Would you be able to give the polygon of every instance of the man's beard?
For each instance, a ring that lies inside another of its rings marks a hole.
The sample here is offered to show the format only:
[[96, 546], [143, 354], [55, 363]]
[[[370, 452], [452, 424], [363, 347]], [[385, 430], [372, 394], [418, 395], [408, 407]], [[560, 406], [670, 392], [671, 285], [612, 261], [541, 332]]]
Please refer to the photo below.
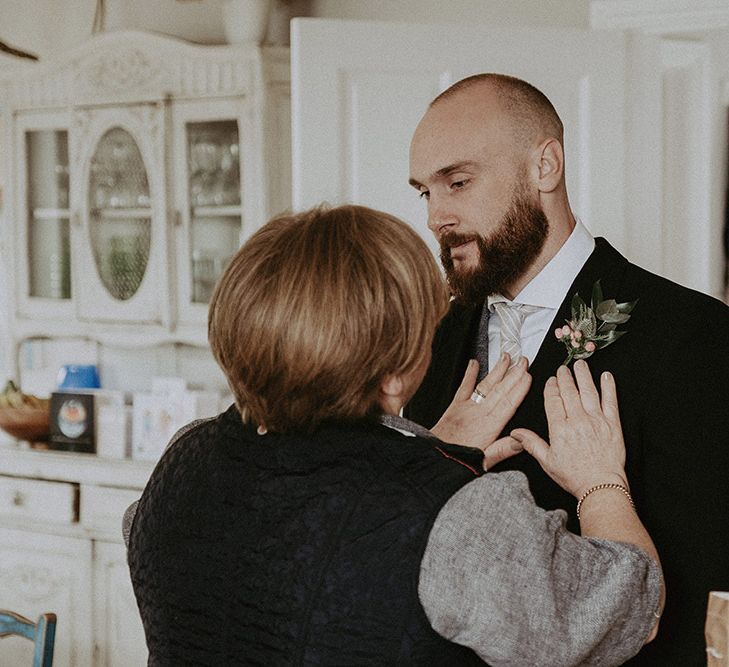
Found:
[[[541, 251], [547, 238], [549, 224], [544, 212], [529, 201], [523, 193], [515, 193], [510, 208], [505, 214], [496, 230], [487, 238], [476, 234], [468, 235], [451, 232], [441, 237], [441, 259], [451, 291], [457, 301], [470, 305], [480, 305], [490, 295], [503, 292], [528, 270]], [[475, 240], [479, 251], [478, 264], [474, 269], [455, 269], [451, 254], [451, 248]]]

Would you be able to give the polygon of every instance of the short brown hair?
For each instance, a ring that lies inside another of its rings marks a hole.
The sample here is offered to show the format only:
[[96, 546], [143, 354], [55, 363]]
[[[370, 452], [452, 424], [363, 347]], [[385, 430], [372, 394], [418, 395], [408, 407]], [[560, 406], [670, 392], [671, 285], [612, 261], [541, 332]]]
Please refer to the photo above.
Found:
[[427, 245], [411, 227], [393, 216], [361, 206], [347, 205], [334, 208], [318, 207], [299, 214], [276, 217], [252, 236], [234, 255], [214, 290], [209, 309], [208, 334], [213, 354], [226, 375], [245, 423], [263, 424], [271, 431], [312, 430], [327, 419], [352, 420], [380, 415], [380, 384], [388, 374], [409, 372], [418, 367], [429, 350], [436, 325], [447, 309], [448, 298], [445, 282]]

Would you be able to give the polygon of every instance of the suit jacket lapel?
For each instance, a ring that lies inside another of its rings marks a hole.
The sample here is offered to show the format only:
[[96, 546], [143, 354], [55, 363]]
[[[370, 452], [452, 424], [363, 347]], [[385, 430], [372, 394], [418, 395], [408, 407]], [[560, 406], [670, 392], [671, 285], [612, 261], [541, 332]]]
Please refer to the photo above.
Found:
[[[542, 393], [545, 382], [555, 372], [566, 356], [564, 345], [556, 340], [552, 332], [558, 326], [562, 326], [571, 316], [570, 304], [575, 291], [589, 301], [594, 280], [600, 279], [605, 295], [617, 296], [624, 271], [628, 265], [627, 261], [602, 238], [597, 238], [595, 249], [570, 287], [561, 305], [530, 369], [533, 380], [531, 390], [507, 427], [506, 432], [518, 426], [529, 427], [546, 436], [546, 418], [544, 414]], [[477, 336], [482, 309], [453, 304], [438, 329], [433, 344], [433, 359], [422, 384], [405, 409], [404, 416], [428, 428], [432, 427], [449, 405], [463, 377], [468, 360], [475, 352], [475, 340]]]
[[[555, 373], [566, 357], [567, 352], [563, 344], [553, 335], [553, 330], [571, 318], [571, 300], [576, 291], [588, 302], [594, 282], [600, 279], [605, 294], [611, 297], [618, 295], [622, 277], [629, 263], [603, 239], [597, 238], [595, 249], [568, 290], [536, 357], [530, 368], [532, 384], [529, 392], [504, 430], [504, 435], [518, 427], [529, 428], [545, 439], [549, 436], [543, 401], [543, 390], [547, 379]], [[495, 466], [493, 471], [512, 470], [522, 471], [530, 481], [530, 488], [538, 505], [546, 509], [560, 508], [575, 506], [572, 497], [548, 478], [534, 458], [523, 452]], [[580, 527], [573, 516], [568, 523], [568, 529], [578, 532]]]
[[438, 360], [434, 369], [433, 378], [438, 387], [437, 391], [443, 394], [445, 390], [448, 395], [442, 406], [441, 414], [445, 411], [461, 383], [468, 361], [475, 352], [475, 338], [478, 334], [478, 329], [481, 313], [481, 308], [469, 307], [453, 303], [451, 310], [447, 316], [449, 320], [448, 325], [440, 330], [438, 338], [434, 342], [433, 356], [434, 360], [441, 358], [443, 363]]
[[453, 302], [436, 333], [433, 344], [433, 355], [431, 363], [421, 386], [405, 408], [404, 415], [411, 420], [428, 428], [432, 427], [442, 415], [450, 403], [462, 380], [468, 361], [473, 353], [473, 341], [478, 332], [481, 309], [468, 307]]
[[[623, 275], [628, 265], [627, 260], [623, 257], [603, 238], [597, 238], [595, 248], [585, 264], [576, 277], [568, 291], [548, 331], [530, 370], [534, 379], [533, 387], [543, 389], [544, 383], [553, 374], [566, 358], [567, 354], [564, 344], [557, 340], [553, 333], [556, 328], [564, 325], [571, 317], [571, 301], [576, 292], [589, 304], [594, 283], [599, 279], [605, 294], [610, 298], [618, 294]], [[536, 383], [538, 377], [541, 383]]]
[[571, 319], [571, 302], [575, 293], [579, 293], [589, 303], [594, 282], [599, 279], [605, 294], [611, 297], [619, 293], [620, 284], [628, 262], [602, 238], [597, 238], [594, 250], [568, 290], [529, 370], [532, 377], [531, 389], [503, 432], [507, 433], [514, 428], [521, 427], [530, 428], [546, 439], [547, 425], [543, 404], [543, 389], [548, 378], [554, 375], [567, 356], [567, 352], [563, 343], [557, 340], [553, 332], [556, 328], [564, 325], [567, 320]]

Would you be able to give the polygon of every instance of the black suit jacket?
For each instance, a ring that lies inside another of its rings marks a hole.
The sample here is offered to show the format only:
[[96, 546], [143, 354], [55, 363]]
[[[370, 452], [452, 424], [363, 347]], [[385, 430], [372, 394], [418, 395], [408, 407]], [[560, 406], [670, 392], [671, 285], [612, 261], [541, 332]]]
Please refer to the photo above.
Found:
[[[616, 378], [622, 423], [627, 449], [626, 471], [639, 514], [653, 538], [662, 561], [667, 586], [667, 602], [657, 638], [627, 664], [691, 667], [707, 664], [703, 631], [709, 590], [729, 590], [729, 308], [718, 300], [685, 288], [633, 265], [602, 239], [596, 239], [596, 247], [569, 290], [531, 367], [533, 386], [504, 432], [526, 426], [548, 440], [543, 398], [544, 384], [566, 358], [566, 349], [551, 332], [570, 318], [570, 299], [576, 291], [589, 303], [593, 283], [600, 278], [605, 298], [614, 298], [619, 302], [639, 300], [630, 320], [618, 328], [629, 333], [587, 360], [598, 387], [600, 373], [608, 369]], [[435, 336], [432, 362], [421, 387], [405, 409], [405, 416], [430, 428], [449, 405], [463, 376], [478, 328], [481, 309], [453, 304]], [[580, 532], [575, 513], [576, 500], [550, 480], [533, 458], [524, 452], [494, 467], [494, 471], [513, 469], [525, 472], [537, 504], [546, 509], [564, 509], [569, 513], [568, 528]]]

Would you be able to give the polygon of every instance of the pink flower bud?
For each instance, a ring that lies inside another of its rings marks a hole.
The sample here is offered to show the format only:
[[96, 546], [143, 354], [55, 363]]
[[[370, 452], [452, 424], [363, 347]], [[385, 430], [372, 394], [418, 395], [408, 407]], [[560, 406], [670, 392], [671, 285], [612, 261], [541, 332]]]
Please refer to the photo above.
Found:
[[562, 338], [563, 334], [562, 332], [562, 328], [556, 328], [554, 332], [557, 339], [559, 340]]
[[564, 325], [562, 328], [562, 335], [564, 336], [568, 336], [572, 332], [571, 328], [567, 325]]
[[583, 334], [582, 333], [580, 330], [578, 330], [574, 332], [574, 338], [575, 340], [579, 340], [581, 339]]
[[589, 352], [594, 352], [596, 348], [595, 342], [589, 341], [584, 346], [586, 351]]
[[580, 347], [580, 343], [577, 341], [572, 339], [571, 346], [576, 349]]

